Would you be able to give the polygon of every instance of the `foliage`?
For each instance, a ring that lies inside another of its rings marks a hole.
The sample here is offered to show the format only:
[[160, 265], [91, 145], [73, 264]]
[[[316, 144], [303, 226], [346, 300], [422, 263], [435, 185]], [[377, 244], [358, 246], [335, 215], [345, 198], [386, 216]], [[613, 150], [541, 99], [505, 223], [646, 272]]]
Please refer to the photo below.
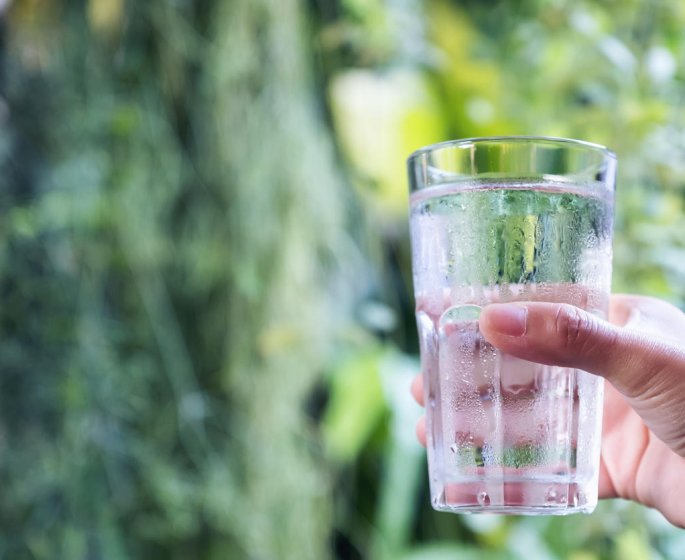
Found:
[[333, 273], [344, 253], [343, 206], [331, 146], [313, 93], [301, 11], [295, 2], [131, 2], [118, 9], [102, 1], [54, 3], [47, 15], [29, 1], [12, 7], [7, 28], [3, 194], [6, 211], [0, 249], [6, 305], [2, 309], [2, 477], [6, 481], [1, 508], [0, 557], [56, 558], [323, 557], [330, 532], [329, 477], [312, 421], [304, 405], [327, 362], [330, 333], [347, 296], [334, 297]]
[[412, 433], [420, 409], [408, 398], [409, 381], [418, 368], [407, 237], [405, 157], [418, 146], [453, 137], [522, 133], [570, 136], [605, 143], [616, 150], [620, 162], [615, 259], [615, 289], [655, 294], [684, 303], [685, 138], [678, 104], [683, 95], [684, 8], [680, 2], [551, 1], [347, 0], [161, 0], [152, 2], [116, 0], [14, 0], [2, 17], [0, 32], [0, 202], [5, 213], [0, 228], [0, 474], [4, 483], [0, 511], [0, 558], [360, 558], [608, 558], [677, 557], [684, 539], [653, 512], [622, 503], [604, 503], [592, 517], [526, 519], [437, 515], [428, 504], [424, 457]]

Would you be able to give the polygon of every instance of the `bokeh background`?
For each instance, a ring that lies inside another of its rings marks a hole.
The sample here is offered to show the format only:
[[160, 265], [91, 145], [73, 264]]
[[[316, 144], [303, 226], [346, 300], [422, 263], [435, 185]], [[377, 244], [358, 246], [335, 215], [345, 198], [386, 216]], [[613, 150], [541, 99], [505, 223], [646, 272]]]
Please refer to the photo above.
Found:
[[0, 0], [0, 558], [5, 559], [441, 559], [628, 560], [683, 558], [685, 535], [645, 508], [619, 501], [602, 503], [594, 515], [539, 519], [437, 514], [429, 508], [425, 456], [413, 435], [420, 408], [409, 399], [408, 384], [418, 367], [409, 259], [405, 157], [416, 147], [450, 138], [505, 134], [564, 135], [609, 145], [619, 156], [614, 289], [660, 296], [682, 306], [685, 296], [685, 5], [681, 0]]

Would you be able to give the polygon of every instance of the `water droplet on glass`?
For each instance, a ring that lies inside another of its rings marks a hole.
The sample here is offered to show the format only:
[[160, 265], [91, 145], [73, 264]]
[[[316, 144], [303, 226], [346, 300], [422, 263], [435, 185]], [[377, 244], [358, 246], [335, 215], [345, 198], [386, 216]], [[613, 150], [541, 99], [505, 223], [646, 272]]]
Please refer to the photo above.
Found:
[[483, 506], [489, 506], [491, 501], [489, 496], [487, 492], [483, 491], [481, 491], [477, 496], [477, 500], [480, 505]]
[[557, 501], [558, 495], [555, 489], [554, 488], [550, 488], [546, 493], [545, 498], [546, 503], [556, 503]]
[[481, 402], [490, 402], [494, 400], [496, 395], [494, 387], [492, 385], [488, 385], [484, 387], [479, 387], [479, 395]]

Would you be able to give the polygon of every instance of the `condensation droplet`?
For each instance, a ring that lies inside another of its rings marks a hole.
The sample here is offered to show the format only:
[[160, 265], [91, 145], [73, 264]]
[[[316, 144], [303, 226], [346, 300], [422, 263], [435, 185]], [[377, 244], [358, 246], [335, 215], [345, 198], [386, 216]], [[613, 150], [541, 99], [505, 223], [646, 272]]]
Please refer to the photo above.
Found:
[[554, 488], [550, 488], [546, 493], [545, 497], [545, 501], [548, 503], [556, 503], [557, 501], [558, 495], [555, 489]]
[[477, 500], [480, 505], [483, 506], [489, 506], [491, 501], [489, 496], [487, 492], [483, 491], [481, 491], [477, 496]]

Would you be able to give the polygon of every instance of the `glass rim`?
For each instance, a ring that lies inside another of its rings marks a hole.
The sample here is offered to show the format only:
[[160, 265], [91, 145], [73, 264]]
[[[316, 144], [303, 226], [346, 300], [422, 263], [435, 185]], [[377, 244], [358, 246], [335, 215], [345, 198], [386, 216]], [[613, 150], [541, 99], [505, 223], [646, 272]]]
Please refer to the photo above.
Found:
[[443, 141], [420, 148], [412, 152], [407, 159], [408, 164], [412, 164], [420, 157], [444, 148], [455, 147], [489, 143], [504, 144], [508, 142], [515, 143], [536, 142], [562, 145], [564, 144], [597, 152], [615, 161], [618, 160], [615, 152], [603, 145], [587, 141], [561, 137], [526, 135], [513, 135], [511, 136], [495, 136], [473, 137]]

